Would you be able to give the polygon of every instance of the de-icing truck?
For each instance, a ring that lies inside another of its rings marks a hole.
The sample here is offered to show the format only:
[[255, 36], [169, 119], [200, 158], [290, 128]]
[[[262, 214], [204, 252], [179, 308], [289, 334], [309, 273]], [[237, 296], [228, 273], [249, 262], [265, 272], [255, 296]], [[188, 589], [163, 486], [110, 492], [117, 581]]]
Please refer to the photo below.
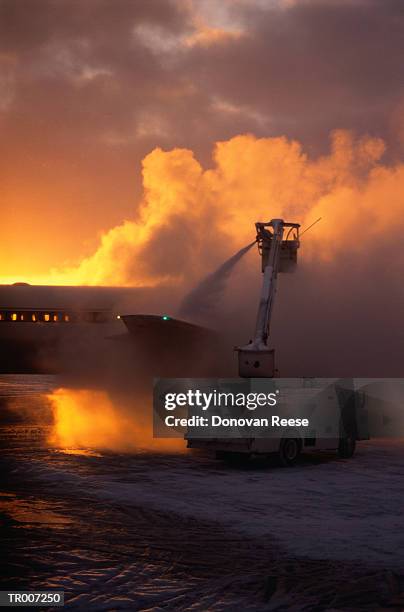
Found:
[[[355, 389], [354, 379], [304, 379], [280, 379], [276, 386], [282, 386], [282, 395], [290, 405], [297, 401], [301, 404], [310, 406], [312, 421], [318, 421], [318, 417], [327, 415], [328, 423], [333, 423], [331, 435], [312, 428], [303, 434], [296, 427], [283, 430], [281, 437], [233, 437], [194, 437], [189, 430], [186, 436], [189, 448], [200, 448], [213, 450], [218, 458], [238, 458], [278, 453], [283, 465], [294, 465], [301, 453], [310, 452], [314, 450], [336, 450], [341, 457], [348, 458], [353, 456], [357, 440], [368, 438], [366, 423], [366, 415], [363, 410], [363, 399], [360, 392]], [[297, 253], [300, 246], [299, 223], [287, 223], [281, 219], [273, 219], [265, 223], [259, 222], [255, 224], [258, 249], [261, 257], [263, 280], [256, 321], [254, 338], [247, 344], [237, 348], [240, 381], [248, 381], [252, 388], [259, 379], [272, 379], [275, 385], [275, 372], [274, 351], [269, 345], [270, 324], [276, 293], [278, 272], [293, 272], [297, 263]]]

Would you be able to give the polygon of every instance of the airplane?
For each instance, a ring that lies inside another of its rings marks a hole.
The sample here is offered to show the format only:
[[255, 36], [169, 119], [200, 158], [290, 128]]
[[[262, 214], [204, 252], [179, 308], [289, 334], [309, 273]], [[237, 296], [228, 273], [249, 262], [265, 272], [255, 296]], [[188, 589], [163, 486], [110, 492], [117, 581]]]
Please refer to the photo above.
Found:
[[136, 363], [137, 370], [164, 375], [195, 374], [197, 366], [210, 346], [217, 351], [217, 336], [213, 331], [190, 322], [178, 319], [170, 314], [176, 310], [176, 296], [172, 289], [146, 287], [46, 286], [19, 282], [12, 285], [0, 285], [0, 373], [61, 373], [83, 370], [88, 371], [90, 363], [95, 371], [102, 372], [114, 362], [117, 368], [131, 362]]

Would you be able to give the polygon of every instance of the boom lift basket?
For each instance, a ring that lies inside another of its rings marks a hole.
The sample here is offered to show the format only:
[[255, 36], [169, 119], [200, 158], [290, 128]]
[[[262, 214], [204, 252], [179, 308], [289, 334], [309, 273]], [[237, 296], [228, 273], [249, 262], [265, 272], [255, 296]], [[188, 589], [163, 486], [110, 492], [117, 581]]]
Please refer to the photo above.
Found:
[[[291, 234], [292, 227], [288, 233], [285, 239], [282, 240], [280, 249], [279, 264], [279, 272], [286, 273], [291, 273], [295, 271], [297, 264], [297, 253], [300, 243], [296, 233]], [[258, 247], [261, 256], [262, 268], [262, 273], [268, 264], [272, 243], [272, 239], [265, 239], [263, 241], [259, 234], [257, 237]]]

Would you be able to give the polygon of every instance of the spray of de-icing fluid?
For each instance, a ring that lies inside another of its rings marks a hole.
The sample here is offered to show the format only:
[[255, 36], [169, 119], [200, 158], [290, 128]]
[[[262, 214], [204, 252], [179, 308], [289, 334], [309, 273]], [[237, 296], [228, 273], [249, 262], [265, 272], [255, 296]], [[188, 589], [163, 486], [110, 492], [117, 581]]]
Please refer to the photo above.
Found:
[[227, 280], [234, 268], [241, 259], [251, 248], [257, 241], [255, 241], [242, 248], [222, 264], [212, 273], [203, 278], [198, 285], [191, 290], [183, 299], [180, 305], [178, 315], [187, 317], [208, 314], [212, 309], [218, 298], [225, 289]]

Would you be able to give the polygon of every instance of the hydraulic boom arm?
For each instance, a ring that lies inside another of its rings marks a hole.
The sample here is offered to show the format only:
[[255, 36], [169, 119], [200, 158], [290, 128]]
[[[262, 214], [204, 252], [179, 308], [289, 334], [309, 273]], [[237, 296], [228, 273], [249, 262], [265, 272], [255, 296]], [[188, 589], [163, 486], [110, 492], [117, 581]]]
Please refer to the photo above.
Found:
[[263, 282], [257, 315], [254, 338], [249, 344], [238, 348], [239, 360], [239, 376], [244, 377], [273, 377], [275, 372], [274, 359], [274, 351], [268, 347], [268, 342], [271, 318], [276, 292], [277, 278], [278, 272], [289, 271], [296, 263], [299, 244], [299, 223], [287, 223], [280, 219], [274, 219], [267, 223], [256, 223], [258, 248], [262, 259]]

